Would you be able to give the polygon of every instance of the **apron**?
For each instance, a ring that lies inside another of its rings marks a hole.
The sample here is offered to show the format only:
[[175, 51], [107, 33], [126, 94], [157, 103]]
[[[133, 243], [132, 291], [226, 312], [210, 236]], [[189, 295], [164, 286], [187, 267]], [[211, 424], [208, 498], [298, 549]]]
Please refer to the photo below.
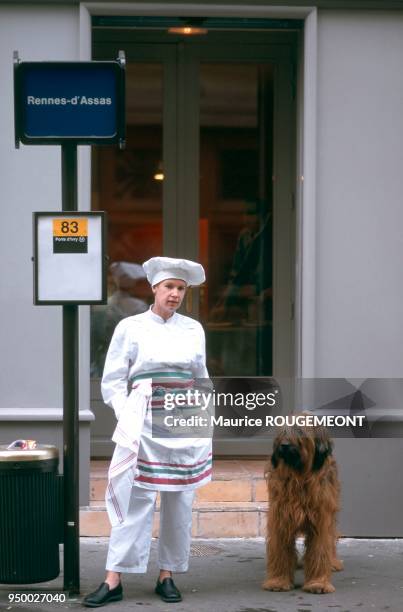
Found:
[[[174, 394], [183, 393], [194, 387], [191, 371], [172, 370], [136, 374], [131, 380], [132, 388], [120, 416], [112, 438], [116, 445], [108, 473], [108, 484], [106, 492], [106, 506], [112, 526], [123, 522], [127, 514], [133, 483], [146, 489], [165, 491], [177, 491], [192, 490], [205, 484], [211, 480], [212, 462], [211, 437], [157, 437], [156, 417], [167, 412], [164, 407], [164, 398], [166, 393]], [[174, 408], [175, 414], [182, 416], [189, 413], [189, 407]]]

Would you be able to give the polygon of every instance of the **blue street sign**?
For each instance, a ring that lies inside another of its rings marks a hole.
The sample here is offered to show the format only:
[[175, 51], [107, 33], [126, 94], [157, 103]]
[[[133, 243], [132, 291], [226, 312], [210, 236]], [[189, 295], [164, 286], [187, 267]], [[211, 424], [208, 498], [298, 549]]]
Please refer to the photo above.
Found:
[[21, 142], [25, 144], [61, 144], [69, 140], [79, 144], [100, 144], [123, 143], [125, 127], [124, 112], [124, 62], [97, 62], [16, 62], [15, 67], [15, 99], [16, 143]]

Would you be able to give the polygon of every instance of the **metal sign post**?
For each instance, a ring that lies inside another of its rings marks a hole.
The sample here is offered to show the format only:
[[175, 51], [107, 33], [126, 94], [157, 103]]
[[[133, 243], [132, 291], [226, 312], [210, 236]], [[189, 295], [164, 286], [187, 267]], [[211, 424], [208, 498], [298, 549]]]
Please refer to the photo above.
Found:
[[125, 144], [125, 57], [121, 50], [117, 62], [19, 62], [18, 52], [14, 52], [15, 132], [16, 149], [22, 144], [61, 144], [62, 212], [34, 213], [35, 254], [34, 259], [34, 305], [62, 305], [63, 311], [63, 460], [64, 506], [64, 589], [71, 594], [80, 593], [79, 532], [79, 381], [78, 373], [79, 351], [78, 305], [83, 304], [106, 304], [106, 269], [104, 212], [78, 212], [77, 175], [77, 144], [117, 144], [123, 149]]
[[[78, 494], [79, 472], [79, 392], [78, 363], [79, 353], [78, 306], [74, 304], [64, 304], [63, 309], [63, 431], [64, 517], [64, 589], [73, 594], [80, 593], [79, 532], [79, 505]], [[77, 146], [73, 144], [63, 144], [61, 153], [62, 189], [62, 211], [77, 211]]]

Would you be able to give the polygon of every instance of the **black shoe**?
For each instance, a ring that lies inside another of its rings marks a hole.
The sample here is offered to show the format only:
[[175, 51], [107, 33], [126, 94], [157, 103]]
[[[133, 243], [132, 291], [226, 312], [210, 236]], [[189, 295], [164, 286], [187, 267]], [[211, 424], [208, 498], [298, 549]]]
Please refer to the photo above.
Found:
[[173, 579], [168, 577], [161, 582], [157, 579], [157, 584], [155, 589], [155, 593], [159, 595], [164, 602], [179, 602], [183, 600], [181, 594], [175, 585]]
[[110, 589], [109, 585], [104, 581], [98, 588], [97, 590], [93, 592], [86, 596], [82, 602], [84, 606], [89, 607], [100, 607], [110, 602], [118, 601], [122, 600], [123, 596], [123, 591], [121, 582], [116, 588]]

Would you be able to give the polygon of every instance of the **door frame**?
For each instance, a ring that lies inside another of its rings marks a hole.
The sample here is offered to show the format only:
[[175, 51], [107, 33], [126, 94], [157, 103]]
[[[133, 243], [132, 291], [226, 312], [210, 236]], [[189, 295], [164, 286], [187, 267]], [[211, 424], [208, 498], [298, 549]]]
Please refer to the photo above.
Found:
[[[186, 5], [186, 14], [190, 16], [213, 16], [246, 18], [299, 19], [305, 20], [298, 56], [297, 74], [296, 153], [295, 200], [296, 211], [295, 292], [294, 321], [295, 337], [295, 356], [294, 369], [296, 377], [314, 378], [316, 371], [315, 363], [316, 277], [315, 273], [316, 251], [316, 193], [317, 189], [316, 170], [317, 148], [316, 144], [317, 120], [318, 11], [316, 7], [286, 6], [225, 6], [221, 3], [205, 5], [190, 3]], [[96, 15], [128, 15], [141, 16], [148, 15], [177, 16], [183, 14], [184, 4], [172, 3], [150, 3], [134, 1], [130, 3], [100, 2], [81, 2], [79, 9], [79, 60], [92, 60], [92, 31], [91, 16]], [[84, 340], [80, 347], [80, 404], [89, 407], [90, 389], [89, 356], [90, 308], [80, 307], [80, 326]], [[79, 147], [79, 208], [85, 210], [91, 209], [91, 156], [90, 147]]]
[[[242, 7], [223, 9], [221, 4], [219, 16], [304, 19], [303, 35], [300, 40], [297, 69], [296, 132], [295, 220], [296, 226], [295, 265], [295, 290], [294, 323], [295, 337], [294, 370], [296, 377], [315, 377], [315, 324], [316, 284], [315, 268], [316, 254], [316, 138], [317, 96], [317, 9], [313, 7], [295, 7], [282, 9], [270, 7]], [[135, 3], [125, 6], [112, 3], [80, 3], [80, 60], [91, 59], [91, 16], [96, 14], [127, 15], [177, 15], [181, 14], [179, 5], [173, 4], [159, 5]], [[90, 312], [88, 307], [81, 307], [80, 312], [80, 323], [83, 341], [80, 347], [80, 402], [89, 407], [90, 394], [89, 353]], [[91, 160], [89, 147], [80, 147], [79, 158], [79, 201], [83, 210], [91, 207]], [[202, 7], [190, 4], [186, 6], [186, 14], [211, 15], [217, 14], [216, 6]], [[254, 453], [254, 444], [251, 444], [250, 453]]]

